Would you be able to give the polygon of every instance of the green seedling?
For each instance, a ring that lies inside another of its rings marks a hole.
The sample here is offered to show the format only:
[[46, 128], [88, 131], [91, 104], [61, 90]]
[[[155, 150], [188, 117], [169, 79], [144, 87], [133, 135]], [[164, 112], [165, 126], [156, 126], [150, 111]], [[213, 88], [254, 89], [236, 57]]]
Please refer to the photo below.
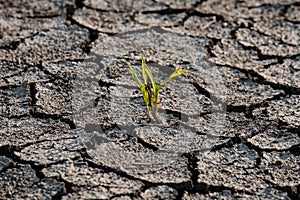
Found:
[[[140, 89], [142, 93], [143, 98], [147, 108], [147, 112], [149, 116], [150, 112], [151, 111], [155, 113], [156, 113], [159, 107], [160, 102], [159, 97], [159, 92], [163, 85], [164, 85], [173, 78], [180, 75], [184, 73], [186, 71], [183, 69], [179, 69], [174, 72], [168, 77], [165, 79], [159, 84], [157, 84], [148, 66], [146, 65], [144, 57], [142, 57], [142, 67], [141, 65], [142, 73], [142, 77], [144, 82], [141, 82], [139, 78], [137, 76], [133, 68], [128, 61], [124, 59], [124, 60], [128, 66], [130, 72], [131, 72], [133, 79], [137, 85]], [[149, 83], [148, 85], [148, 77], [149, 77], [151, 84]]]

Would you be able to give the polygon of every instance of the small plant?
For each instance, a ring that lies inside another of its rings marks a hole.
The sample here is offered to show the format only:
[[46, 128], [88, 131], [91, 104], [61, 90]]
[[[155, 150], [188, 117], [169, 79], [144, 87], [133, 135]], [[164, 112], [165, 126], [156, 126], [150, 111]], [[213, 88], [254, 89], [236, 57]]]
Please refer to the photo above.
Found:
[[[142, 77], [144, 81], [144, 83], [143, 84], [137, 76], [133, 68], [128, 61], [124, 59], [132, 75], [133, 79], [140, 89], [142, 93], [144, 101], [147, 107], [147, 112], [149, 116], [150, 112], [150, 111], [155, 114], [156, 114], [159, 105], [161, 101], [159, 99], [159, 92], [163, 85], [165, 84], [171, 79], [184, 73], [186, 71], [183, 69], [179, 69], [174, 72], [168, 77], [159, 84], [157, 84], [148, 66], [146, 65], [144, 57], [142, 57], [142, 67], [141, 65], [142, 73]], [[148, 76], [149, 77], [151, 84], [148, 84], [147, 77]]]

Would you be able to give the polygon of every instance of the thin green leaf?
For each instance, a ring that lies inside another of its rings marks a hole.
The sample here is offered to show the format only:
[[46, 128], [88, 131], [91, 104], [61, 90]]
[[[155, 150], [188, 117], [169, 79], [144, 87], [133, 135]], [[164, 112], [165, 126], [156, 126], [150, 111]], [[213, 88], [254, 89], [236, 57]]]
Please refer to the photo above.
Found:
[[141, 89], [144, 101], [145, 102], [147, 107], [150, 105], [149, 98], [149, 94], [147, 90], [147, 88], [145, 84], [142, 84], [141, 87]]
[[150, 79], [152, 86], [153, 91], [155, 91], [157, 87], [155, 80], [151, 72], [146, 64], [143, 66], [145, 66], [145, 70]]
[[142, 84], [138, 77], [137, 77], [135, 72], [133, 68], [128, 61], [124, 59], [124, 60], [128, 66], [129, 69], [132, 75], [134, 81], [135, 81], [139, 88], [141, 88]]
[[186, 71], [183, 69], [179, 69], [174, 72], [167, 78], [161, 82], [158, 88], [159, 88], [159, 89], [171, 79], [184, 73]]
[[158, 96], [158, 88], [156, 84], [155, 80], [148, 66], [145, 63], [144, 67], [145, 65], [145, 70], [150, 79], [152, 85], [153, 93], [151, 100], [152, 98], [152, 106], [156, 105], [157, 100]]
[[145, 60], [143, 56], [142, 59], [142, 76], [144, 80], [144, 84], [147, 85], [147, 78], [145, 70]]

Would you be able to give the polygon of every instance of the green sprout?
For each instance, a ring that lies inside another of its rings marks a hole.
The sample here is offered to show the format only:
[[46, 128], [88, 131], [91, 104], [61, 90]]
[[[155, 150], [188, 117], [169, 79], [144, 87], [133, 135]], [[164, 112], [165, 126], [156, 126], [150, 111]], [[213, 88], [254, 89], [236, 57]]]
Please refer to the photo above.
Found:
[[[163, 85], [164, 85], [171, 79], [184, 73], [186, 71], [183, 69], [179, 69], [174, 72], [168, 77], [159, 84], [157, 84], [148, 66], [146, 65], [144, 57], [142, 57], [142, 67], [141, 65], [142, 71], [142, 77], [144, 81], [144, 83], [143, 84], [137, 76], [133, 68], [128, 61], [124, 59], [124, 60], [128, 66], [130, 72], [131, 72], [133, 79], [141, 91], [143, 96], [144, 101], [147, 107], [147, 112], [149, 116], [150, 112], [151, 111], [155, 113], [156, 113], [158, 109], [158, 105], [160, 104], [159, 97], [159, 92]], [[147, 80], [147, 76], [148, 76], [152, 84], [148, 84]]]

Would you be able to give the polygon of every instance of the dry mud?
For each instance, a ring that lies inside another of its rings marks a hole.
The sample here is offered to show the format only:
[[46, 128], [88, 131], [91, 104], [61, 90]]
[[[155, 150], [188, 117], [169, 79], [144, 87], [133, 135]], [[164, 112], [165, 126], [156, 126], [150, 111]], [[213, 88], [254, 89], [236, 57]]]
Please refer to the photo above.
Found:
[[[214, 199], [300, 199], [300, 130], [300, 3], [292, 0], [221, 1], [217, 0], [193, 1], [140, 0], [136, 1], [76, 0], [27, 1], [1, 0], [0, 8], [0, 199]], [[126, 58], [138, 71], [142, 54], [160, 81], [175, 69], [184, 68], [187, 72], [167, 84], [161, 91], [162, 104], [160, 108], [158, 121], [147, 118], [143, 101], [122, 58]]]

